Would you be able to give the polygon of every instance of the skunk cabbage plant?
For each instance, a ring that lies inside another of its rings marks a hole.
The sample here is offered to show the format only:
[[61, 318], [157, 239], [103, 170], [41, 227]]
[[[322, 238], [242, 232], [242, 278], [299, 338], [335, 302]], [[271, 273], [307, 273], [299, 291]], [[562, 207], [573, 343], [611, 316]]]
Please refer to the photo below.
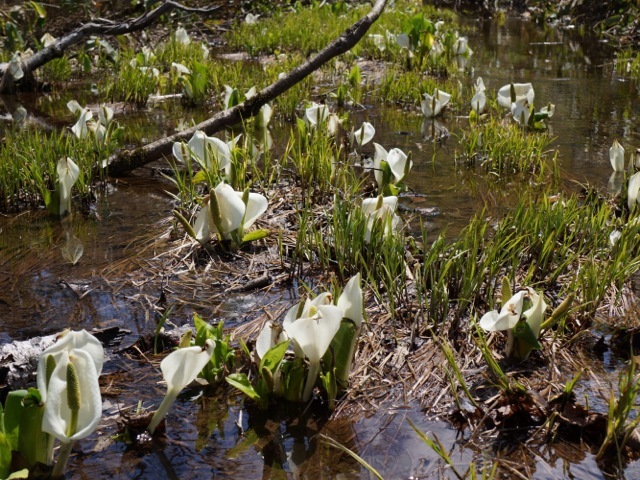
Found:
[[361, 147], [371, 141], [375, 134], [375, 129], [371, 123], [367, 122], [363, 122], [361, 128], [353, 132], [353, 138], [357, 144]]
[[[500, 312], [494, 311], [487, 312], [480, 320], [480, 326], [487, 331], [507, 331], [508, 337], [506, 348], [507, 357], [520, 361], [527, 360], [532, 350], [541, 348], [538, 340], [547, 307], [543, 293], [538, 294], [531, 287], [520, 291], [507, 300], [503, 305]], [[526, 305], [527, 310], [523, 311]]]
[[397, 195], [402, 189], [402, 184], [413, 164], [411, 158], [398, 148], [394, 148], [387, 152], [385, 148], [374, 142], [375, 153], [374, 156], [374, 176], [378, 185], [379, 193], [386, 195]]
[[220, 183], [215, 189], [211, 190], [196, 218], [193, 229], [194, 233], [194, 238], [203, 244], [208, 241], [211, 233], [218, 234], [225, 240], [232, 240], [239, 246], [246, 242], [262, 238], [266, 235], [266, 231], [260, 229], [256, 235], [249, 234], [245, 236], [245, 230], [252, 226], [255, 222], [268, 208], [268, 201], [263, 195], [246, 191], [242, 192], [234, 191], [232, 187], [225, 183]]
[[372, 235], [376, 232], [384, 236], [391, 234], [398, 230], [401, 222], [400, 217], [395, 213], [398, 203], [398, 196], [391, 196], [383, 197], [381, 194], [378, 198], [364, 199], [362, 205], [362, 211], [367, 221], [364, 241], [370, 243]]
[[64, 157], [58, 161], [56, 169], [58, 177], [59, 215], [61, 216], [71, 212], [71, 191], [74, 184], [75, 184], [79, 177], [80, 170], [76, 163], [70, 157]]
[[58, 439], [62, 444], [52, 476], [56, 477], [62, 475], [74, 441], [84, 438], [94, 431], [101, 418], [102, 404], [98, 380], [104, 361], [104, 351], [99, 341], [91, 334], [84, 330], [80, 331], [65, 331], [55, 344], [43, 351], [39, 358], [38, 365], [37, 383], [41, 398], [45, 405], [42, 423], [42, 430]]
[[153, 416], [148, 428], [149, 433], [153, 434], [157, 427], [164, 418], [168, 411], [175, 401], [180, 391], [194, 381], [198, 375], [208, 364], [213, 354], [215, 345], [213, 339], [207, 339], [202, 347], [198, 346], [182, 348], [175, 350], [162, 360], [161, 365], [161, 369], [164, 379], [167, 384], [167, 392], [160, 406]]
[[505, 85], [498, 90], [498, 104], [508, 109], [511, 109], [513, 103], [519, 100], [526, 99], [530, 105], [533, 105], [535, 96], [535, 92], [531, 83], [514, 83]]
[[625, 150], [615, 138], [612, 145], [609, 150], [609, 156], [612, 167], [615, 172], [623, 172], [625, 169], [624, 160], [624, 156]]
[[447, 106], [451, 98], [451, 94], [445, 92], [437, 89], [435, 89], [433, 95], [423, 94], [424, 98], [421, 104], [422, 112], [426, 118], [432, 118], [440, 115], [445, 107]]

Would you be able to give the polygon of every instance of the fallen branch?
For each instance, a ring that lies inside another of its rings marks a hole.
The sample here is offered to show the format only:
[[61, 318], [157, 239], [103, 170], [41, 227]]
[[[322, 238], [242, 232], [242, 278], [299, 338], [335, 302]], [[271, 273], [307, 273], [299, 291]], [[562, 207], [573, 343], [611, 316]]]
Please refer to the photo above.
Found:
[[298, 83], [332, 59], [346, 52], [356, 45], [382, 13], [388, 0], [376, 0], [370, 12], [355, 23], [316, 55], [294, 69], [285, 76], [260, 91], [257, 95], [234, 107], [220, 112], [207, 120], [191, 128], [161, 139], [136, 149], [118, 152], [108, 159], [108, 173], [113, 176], [118, 176], [151, 162], [164, 155], [168, 156], [171, 152], [173, 143], [189, 139], [197, 131], [204, 131], [207, 135], [211, 135], [224, 129], [256, 115], [262, 106], [276, 98]]
[[[82, 42], [87, 38], [96, 35], [117, 36], [145, 29], [163, 15], [175, 9], [188, 12], [204, 14], [210, 13], [218, 9], [218, 6], [204, 9], [193, 8], [184, 6], [172, 0], [165, 0], [160, 6], [128, 22], [115, 23], [105, 19], [87, 23], [60, 38], [50, 45], [40, 50], [20, 63], [24, 74], [23, 81], [29, 83], [33, 76], [33, 72], [53, 59], [62, 57], [65, 51], [71, 47]], [[3, 78], [0, 82], [0, 93], [5, 93], [13, 87], [14, 81], [8, 71], [8, 63], [1, 63], [0, 68], [0, 74]]]

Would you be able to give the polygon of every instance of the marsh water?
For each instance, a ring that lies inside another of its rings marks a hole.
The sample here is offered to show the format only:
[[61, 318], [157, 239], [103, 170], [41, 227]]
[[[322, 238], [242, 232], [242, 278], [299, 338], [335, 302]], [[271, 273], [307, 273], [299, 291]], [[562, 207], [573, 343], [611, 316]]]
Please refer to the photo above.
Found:
[[[188, 323], [193, 309], [211, 321], [224, 320], [227, 328], [243, 324], [258, 306], [274, 303], [289, 305], [297, 300], [291, 291], [225, 294], [212, 271], [206, 278], [196, 278], [190, 269], [162, 274], [163, 252], [154, 250], [154, 238], [167, 232], [173, 203], [166, 191], [173, 187], [157, 172], [158, 163], [112, 183], [85, 214], [60, 222], [40, 211], [0, 217], [0, 343], [53, 333], [65, 328], [118, 327], [129, 332], [111, 352], [105, 371], [115, 386], [104, 399], [104, 419], [97, 433], [79, 443], [69, 463], [69, 478], [337, 478], [368, 478], [368, 472], [354, 460], [321, 443], [317, 433], [328, 433], [374, 466], [385, 478], [449, 478], [454, 476], [410, 428], [407, 417], [423, 431], [436, 434], [462, 472], [472, 462], [490, 465], [496, 453], [490, 448], [482, 452], [469, 448], [467, 432], [459, 432], [443, 420], [426, 416], [414, 405], [383, 405], [376, 412], [361, 412], [356, 417], [327, 421], [327, 415], [305, 412], [300, 422], [295, 415], [264, 415], [247, 409], [239, 396], [225, 396], [216, 388], [183, 392], [167, 421], [167, 437], [142, 449], [129, 449], [125, 443], [113, 441], [116, 418], [142, 401], [144, 405], [157, 405], [163, 393], [158, 369], [142, 358], [116, 352], [155, 330], [160, 296], [186, 298], [171, 316], [176, 323]], [[565, 182], [569, 189], [587, 183], [603, 190], [613, 188], [608, 150], [615, 137], [630, 151], [639, 145], [640, 102], [636, 83], [612, 73], [613, 54], [609, 46], [572, 29], [542, 29], [520, 19], [507, 19], [501, 26], [493, 22], [467, 23], [469, 43], [475, 52], [469, 61], [475, 76], [481, 76], [490, 92], [510, 82], [533, 82], [537, 106], [552, 102], [557, 108], [550, 127]], [[496, 196], [492, 184], [481, 181], [483, 171], [460, 166], [457, 136], [468, 120], [447, 115], [440, 126], [450, 133], [433, 143], [420, 114], [366, 103], [364, 108], [350, 112], [354, 126], [364, 119], [376, 125], [376, 142], [413, 152], [414, 172], [408, 182], [412, 192], [401, 199], [407, 210], [421, 217], [433, 237], [445, 229], [453, 235], [488, 201], [500, 204], [506, 196], [518, 196], [517, 186]], [[585, 446], [563, 443], [556, 445], [500, 446], [505, 463], [517, 470], [526, 463], [537, 478], [609, 478]], [[118, 121], [144, 127], [144, 141], [173, 132], [179, 119], [200, 121], [204, 116], [170, 104], [154, 111], [119, 116]], [[11, 116], [18, 103], [25, 107], [35, 121], [40, 112], [55, 111], [68, 99], [44, 98], [4, 98], [3, 118]], [[602, 364], [593, 366], [604, 389], [616, 380], [620, 362], [608, 356]], [[85, 252], [73, 267], [61, 254], [69, 236], [80, 238]], [[640, 466], [632, 462], [614, 475], [639, 478]], [[52, 117], [45, 122], [49, 129], [72, 124]], [[153, 263], [153, 275], [139, 275]], [[593, 388], [588, 382], [579, 388]]]

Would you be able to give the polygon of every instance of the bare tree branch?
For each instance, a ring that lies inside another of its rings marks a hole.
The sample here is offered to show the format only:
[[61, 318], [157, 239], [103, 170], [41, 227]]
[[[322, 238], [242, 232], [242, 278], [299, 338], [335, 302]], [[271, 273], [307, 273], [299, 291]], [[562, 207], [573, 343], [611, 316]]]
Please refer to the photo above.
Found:
[[[165, 0], [160, 6], [128, 22], [116, 23], [103, 19], [85, 24], [55, 41], [52, 45], [44, 48], [22, 61], [21, 66], [24, 73], [24, 78], [32, 78], [32, 72], [54, 59], [61, 57], [68, 48], [80, 43], [92, 35], [101, 35], [116, 36], [145, 29], [163, 15], [175, 9], [183, 11], [204, 14], [210, 13], [218, 9], [218, 6], [205, 9], [186, 7], [172, 0]], [[0, 84], [0, 93], [6, 93], [13, 85], [13, 80], [8, 73], [8, 63], [1, 63], [0, 68], [1, 79]]]
[[370, 12], [355, 23], [316, 55], [294, 69], [285, 76], [262, 90], [255, 96], [232, 108], [222, 111], [205, 121], [191, 128], [135, 149], [116, 153], [109, 158], [109, 174], [115, 176], [123, 174], [157, 159], [161, 156], [170, 154], [174, 142], [186, 140], [199, 130], [211, 135], [257, 114], [262, 106], [271, 101], [301, 81], [329, 61], [337, 56], [346, 52], [356, 45], [382, 13], [388, 0], [376, 0]]

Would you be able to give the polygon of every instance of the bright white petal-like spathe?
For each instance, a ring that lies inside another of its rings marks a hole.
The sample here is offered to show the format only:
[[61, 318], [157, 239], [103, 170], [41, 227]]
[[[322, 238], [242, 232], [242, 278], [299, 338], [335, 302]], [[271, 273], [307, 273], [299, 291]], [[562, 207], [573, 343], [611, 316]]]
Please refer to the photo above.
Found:
[[182, 163], [188, 162], [190, 158], [190, 154], [189, 149], [185, 143], [181, 142], [174, 142], [172, 148], [172, 152], [175, 158]]
[[92, 119], [93, 115], [91, 111], [84, 107], [76, 123], [72, 128], [73, 133], [75, 134], [77, 138], [82, 139], [87, 137], [89, 131], [88, 127], [87, 122]]
[[302, 398], [303, 403], [308, 401], [311, 397], [320, 369], [320, 361], [340, 327], [343, 311], [334, 305], [322, 305], [315, 308], [314, 316], [304, 318], [300, 318], [288, 326], [287, 332], [298, 349], [302, 351], [309, 361], [309, 368]]
[[522, 314], [527, 320], [528, 324], [536, 338], [539, 336], [542, 323], [544, 319], [544, 314], [548, 306], [544, 300], [544, 293], [537, 294], [533, 289], [529, 289], [528, 297], [532, 303], [532, 306]]
[[359, 328], [363, 319], [363, 293], [360, 285], [361, 281], [360, 273], [358, 273], [349, 280], [337, 301], [337, 307], [344, 312], [344, 317], [353, 321], [355, 325]]
[[162, 420], [176, 399], [181, 390], [194, 381], [210, 360], [214, 352], [215, 344], [212, 339], [207, 339], [203, 347], [198, 346], [182, 348], [177, 349], [167, 356], [161, 363], [161, 369], [164, 379], [167, 384], [167, 392], [160, 406], [153, 416], [148, 428], [151, 435]]
[[73, 186], [79, 177], [80, 170], [77, 164], [69, 157], [64, 157], [59, 160], [56, 168], [58, 177], [59, 193], [59, 214], [62, 215], [71, 211], [71, 192]]
[[83, 111], [83, 107], [75, 100], [70, 100], [67, 104], [67, 108], [74, 114], [78, 114]]
[[511, 110], [512, 116], [516, 122], [523, 126], [528, 125], [531, 114], [531, 109], [527, 100], [525, 99], [521, 99], [512, 104]]
[[628, 189], [628, 206], [631, 211], [638, 201], [639, 194], [640, 190], [640, 172], [634, 174], [629, 178]]
[[466, 37], [458, 37], [455, 41], [453, 45], [453, 55], [468, 55], [472, 54], [472, 50], [468, 47], [468, 41]]
[[363, 122], [362, 127], [354, 132], [354, 137], [359, 146], [362, 146], [370, 142], [375, 134], [375, 128], [371, 123], [367, 122]]
[[478, 91], [474, 96], [471, 101], [471, 107], [475, 112], [479, 114], [483, 113], [486, 107], [486, 95], [484, 90], [482, 91]]
[[487, 331], [499, 331], [511, 329], [516, 325], [521, 315], [525, 296], [529, 293], [525, 290], [522, 290], [511, 297], [502, 308], [500, 312], [494, 311], [487, 312], [480, 320], [480, 326]]
[[268, 350], [269, 350], [281, 342], [288, 340], [288, 337], [282, 326], [272, 321], [268, 321], [261, 330], [256, 340], [256, 347], [255, 345], [256, 352], [259, 358], [262, 359]]
[[99, 121], [104, 127], [108, 127], [111, 122], [113, 118], [114, 113], [112, 108], [106, 105], [100, 105], [98, 112]]
[[172, 352], [161, 361], [161, 370], [165, 381], [167, 385], [168, 390], [176, 390], [180, 391], [194, 381], [209, 361], [213, 353], [213, 343], [210, 345], [205, 345], [205, 348], [199, 346], [180, 348]]
[[441, 114], [443, 109], [450, 102], [451, 94], [445, 92], [440, 90], [436, 89], [433, 95], [423, 94], [424, 99], [421, 104], [422, 111], [426, 118], [430, 118], [435, 117]]
[[615, 246], [622, 236], [622, 234], [619, 230], [615, 230], [613, 231], [612, 231], [609, 237], [610, 246], [613, 247]]
[[511, 96], [511, 86], [513, 85], [516, 97], [515, 101], [526, 99], [531, 106], [534, 103], [535, 93], [531, 83], [516, 83], [512, 84], [509, 84], [502, 87], [498, 90], [498, 103], [505, 108], [510, 109], [513, 102]]
[[388, 196], [383, 198], [380, 205], [380, 198], [372, 198], [364, 199], [362, 203], [362, 211], [365, 215], [374, 214], [377, 210], [383, 206], [386, 206], [395, 212], [397, 208], [398, 202], [398, 196]]
[[41, 394], [42, 401], [45, 402], [47, 398], [46, 371], [46, 364], [48, 356], [53, 356], [54, 360], [59, 363], [58, 358], [64, 354], [76, 349], [86, 351], [91, 357], [98, 375], [101, 374], [104, 361], [104, 350], [101, 344], [97, 338], [85, 330], [75, 331], [67, 330], [61, 333], [57, 341], [41, 353], [38, 360], [37, 375], [37, 387]]
[[[268, 200], [261, 194], [250, 192], [249, 195], [246, 207], [245, 214], [242, 225], [244, 230], [253, 225], [260, 216], [265, 213], [268, 207]], [[241, 199], [244, 197], [243, 192], [235, 192]]]
[[269, 123], [273, 113], [273, 108], [268, 104], [264, 104], [261, 108], [259, 112], [256, 116], [256, 128], [266, 128]]
[[323, 104], [312, 102], [310, 106], [305, 109], [305, 117], [310, 125], [315, 126], [324, 122], [327, 121], [329, 114], [329, 110], [327, 106]]
[[191, 73], [188, 67], [180, 63], [174, 62], [172, 62], [171, 67], [176, 70], [179, 76], [184, 75], [190, 75]]
[[180, 44], [187, 45], [189, 44], [191, 40], [187, 32], [183, 27], [178, 27], [180, 28], [176, 29], [174, 37], [176, 42]]
[[[223, 230], [219, 233], [224, 235], [237, 229], [242, 223], [245, 213], [245, 205], [240, 196], [238, 196], [231, 186], [225, 183], [220, 183], [214, 190], [216, 195], [221, 217], [221, 222], [220, 226]], [[217, 231], [217, 227], [212, 224], [212, 230]]]
[[245, 23], [252, 25], [257, 23], [258, 19], [260, 16], [259, 14], [247, 13], [247, 15], [245, 17]]
[[374, 142], [373, 144], [375, 149], [374, 158], [374, 176], [379, 188], [381, 189], [384, 187], [382, 184], [384, 176], [381, 170], [381, 161], [387, 161], [388, 153], [386, 149], [380, 145]]
[[194, 231], [196, 236], [196, 240], [202, 244], [206, 243], [209, 239], [212, 231], [211, 218], [210, 208], [208, 202], [202, 206], [195, 219], [194, 226]]
[[619, 142], [615, 139], [614, 139], [612, 147], [610, 147], [609, 152], [610, 161], [613, 169], [616, 172], [622, 172], [625, 170], [624, 161], [624, 156], [625, 150]]
[[47, 32], [42, 36], [40, 40], [44, 47], [46, 48], [54, 44], [57, 40], [57, 38], [53, 36], [49, 33]]
[[474, 85], [474, 91], [475, 93], [484, 92], [486, 91], [486, 88], [483, 81], [482, 77], [477, 77], [476, 81]]
[[409, 161], [408, 169], [410, 170], [413, 164], [412, 161], [408, 160], [408, 156], [401, 150], [397, 148], [392, 148], [388, 153], [386, 160], [397, 183], [404, 179], [405, 175], [405, 171], [407, 168], [407, 161]]
[[[87, 351], [80, 349], [74, 349], [70, 351], [63, 351], [56, 359], [56, 366], [49, 379], [42, 426], [43, 431], [52, 435], [62, 442], [67, 443], [87, 437], [95, 430], [100, 421], [102, 410], [102, 403], [98, 379], [99, 375], [92, 357]], [[68, 377], [69, 363], [73, 363], [77, 375], [79, 390], [79, 409], [77, 413], [77, 423], [74, 430], [70, 431], [72, 420], [72, 412], [69, 406]]]

